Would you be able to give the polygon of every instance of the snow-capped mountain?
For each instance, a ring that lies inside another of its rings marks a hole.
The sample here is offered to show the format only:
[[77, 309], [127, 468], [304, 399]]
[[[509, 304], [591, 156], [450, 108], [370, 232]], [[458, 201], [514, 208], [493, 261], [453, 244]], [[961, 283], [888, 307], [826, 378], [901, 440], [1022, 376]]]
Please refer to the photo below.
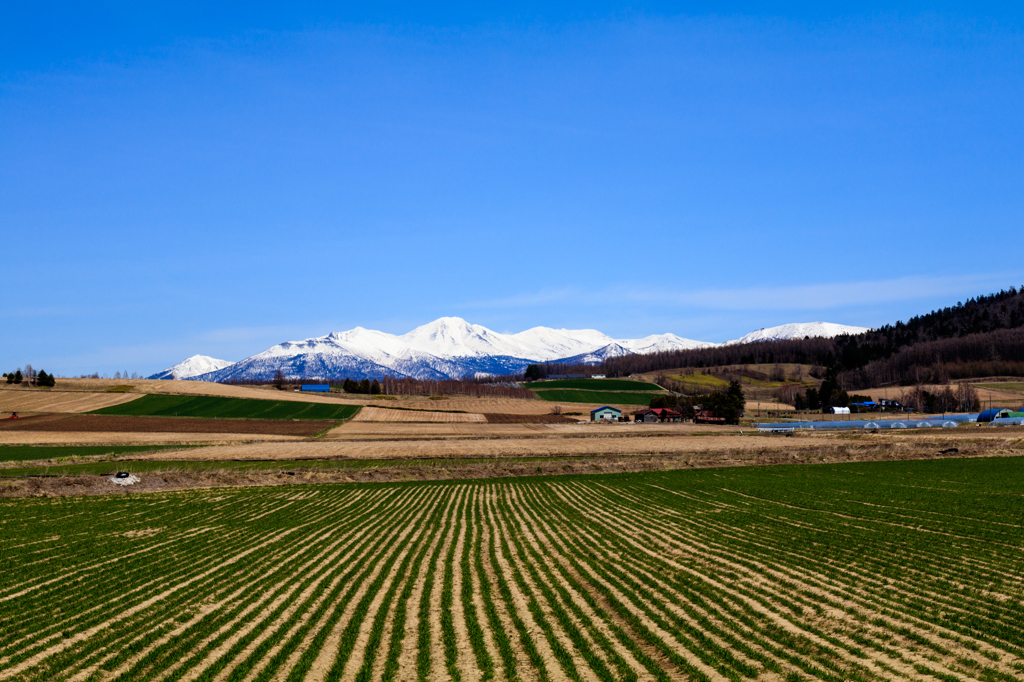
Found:
[[637, 354], [646, 354], [667, 351], [712, 347], [718, 345], [713, 343], [696, 341], [680, 337], [670, 333], [653, 335], [636, 340], [627, 340], [618, 342], [624, 349]]
[[571, 359], [582, 362], [598, 362], [605, 357], [712, 345], [668, 334], [650, 336], [643, 339], [618, 341], [596, 330], [558, 330], [539, 326], [517, 334], [503, 334], [455, 317], [444, 317], [399, 336], [361, 328], [320, 337], [280, 344], [239, 362], [196, 378], [217, 381], [235, 378], [270, 380], [279, 369], [288, 377], [324, 377], [373, 378], [387, 375], [420, 378], [449, 378], [483, 374], [519, 373], [530, 363]]
[[[220, 365], [202, 372], [191, 370], [173, 372], [200, 357], [192, 358], [156, 376], [208, 380], [246, 379], [271, 380], [279, 370], [289, 378], [379, 378], [385, 376], [405, 376], [423, 379], [520, 373], [529, 363], [554, 362], [594, 364], [611, 357], [707, 347], [721, 345], [683, 338], [672, 334], [653, 335], [639, 339], [614, 339], [594, 329], [573, 330], [538, 327], [514, 334], [499, 333], [456, 317], [443, 317], [400, 336], [362, 328], [279, 344], [234, 364], [205, 358]], [[842, 333], [861, 333], [864, 328], [822, 323], [805, 323], [759, 330], [729, 344], [809, 336], [832, 336]]]
[[808, 323], [794, 323], [768, 328], [759, 329], [733, 341], [729, 341], [726, 345], [748, 343], [760, 341], [775, 340], [813, 338], [821, 337], [830, 338], [840, 335], [847, 334], [853, 335], [867, 332], [868, 328], [823, 322], [810, 322]]
[[232, 362], [201, 355], [195, 355], [171, 367], [149, 377], [149, 379], [190, 379], [200, 375], [220, 370], [233, 364]]

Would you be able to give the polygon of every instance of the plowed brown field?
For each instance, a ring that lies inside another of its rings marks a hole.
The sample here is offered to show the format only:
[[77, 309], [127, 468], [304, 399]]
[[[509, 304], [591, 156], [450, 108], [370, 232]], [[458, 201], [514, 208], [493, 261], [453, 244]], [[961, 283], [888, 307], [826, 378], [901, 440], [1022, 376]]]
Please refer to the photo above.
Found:
[[[199, 443], [206, 444], [226, 444], [250, 441], [252, 437], [242, 434], [220, 433], [205, 433], [153, 432], [147, 433], [125, 432], [58, 432], [6, 430], [0, 428], [0, 445], [134, 445], [183, 444]], [[295, 436], [258, 434], [259, 441], [296, 441], [305, 440], [306, 436]]]
[[[784, 449], [790, 446], [781, 438], [770, 436], [738, 435], [707, 438], [641, 436], [620, 438], [572, 438], [549, 432], [550, 425], [494, 425], [509, 430], [504, 437], [478, 438], [440, 438], [433, 440], [340, 440], [287, 443], [264, 443], [231, 445], [188, 452], [185, 459], [221, 460], [317, 459], [326, 458], [379, 459], [474, 457], [502, 457], [606, 455], [625, 456], [720, 452], [747, 449]], [[516, 435], [523, 436], [532, 431], [536, 437], [515, 437], [511, 431], [516, 426]], [[147, 459], [162, 459], [161, 455], [143, 456]]]
[[224, 420], [166, 417], [149, 417], [90, 415], [81, 415], [56, 419], [11, 420], [0, 423], [0, 431], [36, 431], [69, 433], [80, 432], [165, 433], [180, 433], [255, 434], [308, 436], [331, 426], [336, 422], [260, 420]]
[[388, 409], [374, 406], [366, 406], [350, 421], [357, 422], [414, 422], [437, 423], [481, 423], [485, 421], [484, 415], [472, 413]]
[[580, 417], [575, 416], [548, 414], [501, 414], [489, 413], [483, 415], [488, 423], [499, 424], [531, 423], [534, 424], [561, 424], [576, 423], [580, 421]]
[[537, 435], [549, 436], [558, 435], [550, 430], [550, 425], [513, 423], [509, 424], [463, 423], [417, 423], [349, 422], [342, 426], [331, 430], [324, 436], [323, 440], [399, 440], [414, 439], [434, 440], [446, 438], [494, 438], [527, 437]]

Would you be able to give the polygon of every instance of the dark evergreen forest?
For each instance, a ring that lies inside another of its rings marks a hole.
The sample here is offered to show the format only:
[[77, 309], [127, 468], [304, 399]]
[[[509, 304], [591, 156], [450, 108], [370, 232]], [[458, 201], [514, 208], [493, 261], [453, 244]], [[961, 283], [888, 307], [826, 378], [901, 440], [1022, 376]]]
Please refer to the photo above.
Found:
[[844, 386], [851, 390], [886, 385], [910, 385], [918, 383], [942, 383], [957, 379], [982, 376], [1024, 376], [1024, 289], [1011, 289], [979, 297], [857, 335], [846, 335], [829, 339], [813, 338], [759, 342], [719, 347], [610, 358], [602, 363], [601, 370], [609, 376], [674, 369], [746, 364], [798, 363], [816, 365], [835, 372]]

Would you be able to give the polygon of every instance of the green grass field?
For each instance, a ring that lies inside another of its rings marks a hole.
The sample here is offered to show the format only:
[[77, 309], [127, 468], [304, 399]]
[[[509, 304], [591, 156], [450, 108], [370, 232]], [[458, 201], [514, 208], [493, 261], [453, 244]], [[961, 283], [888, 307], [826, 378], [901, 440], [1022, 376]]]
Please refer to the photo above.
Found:
[[534, 390], [537, 396], [543, 400], [557, 402], [592, 403], [635, 405], [649, 405], [652, 393], [603, 392], [580, 390]]
[[704, 388], [713, 388], [711, 389], [726, 388], [729, 386], [729, 380], [713, 375], [697, 373], [682, 375], [668, 375], [667, 378], [687, 384]]
[[979, 389], [988, 389], [1024, 393], [1024, 382], [995, 382], [997, 383], [972, 384]]
[[0, 573], [0, 677], [21, 682], [64, 680], [603, 680], [806, 680], [884, 682], [889, 680], [1017, 682], [1024, 677], [1024, 531], [1019, 521], [1024, 482], [1023, 458], [980, 458], [850, 464], [723, 468], [617, 475], [436, 482], [244, 487], [112, 496], [0, 500], [0, 551], [5, 567]]
[[0, 462], [54, 459], [73, 457], [83, 457], [107, 455], [112, 456], [177, 449], [194, 446], [163, 445], [155, 446], [144, 445], [140, 446], [47, 446], [25, 445], [2, 445], [0, 449]]
[[660, 386], [651, 383], [621, 379], [567, 379], [563, 380], [544, 381], [522, 384], [523, 386], [532, 390], [567, 389], [576, 389], [596, 391], [660, 392], [664, 390]]
[[349, 419], [359, 410], [359, 406], [338, 404], [234, 398], [203, 396], [145, 395], [133, 401], [93, 411], [91, 414], [130, 416], [170, 416], [227, 419], [257, 419], [280, 420], [296, 419], [320, 421]]

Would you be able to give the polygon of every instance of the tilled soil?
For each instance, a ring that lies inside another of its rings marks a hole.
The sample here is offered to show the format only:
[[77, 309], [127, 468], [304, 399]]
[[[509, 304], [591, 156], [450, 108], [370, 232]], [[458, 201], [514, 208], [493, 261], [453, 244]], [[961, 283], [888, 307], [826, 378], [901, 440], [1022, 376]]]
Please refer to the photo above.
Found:
[[328, 421], [238, 420], [226, 420], [174, 417], [156, 417], [89, 415], [81, 415], [65, 418], [42, 418], [9, 420], [0, 424], [0, 429], [14, 431], [75, 432], [181, 433], [255, 434], [309, 436], [330, 427], [336, 422]]
[[584, 417], [579, 416], [548, 414], [518, 414], [496, 413], [485, 413], [483, 415], [488, 423], [501, 424], [526, 423], [548, 424], [569, 423], [575, 423]]

